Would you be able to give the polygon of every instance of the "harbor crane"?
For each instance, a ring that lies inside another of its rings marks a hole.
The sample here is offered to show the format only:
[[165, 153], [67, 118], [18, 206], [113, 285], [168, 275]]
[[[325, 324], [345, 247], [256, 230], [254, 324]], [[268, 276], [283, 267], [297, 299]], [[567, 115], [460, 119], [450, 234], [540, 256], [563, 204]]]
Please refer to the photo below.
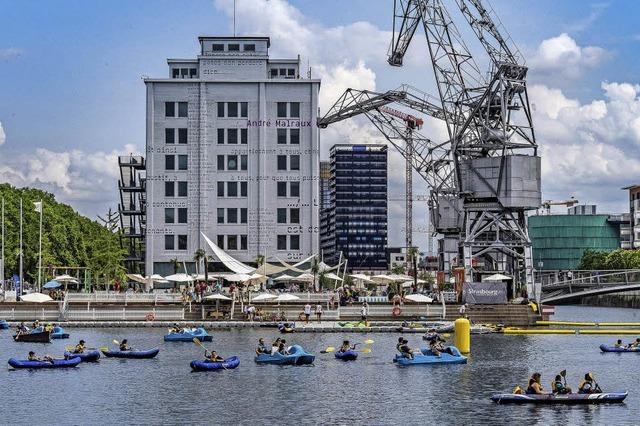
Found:
[[541, 207], [543, 208], [547, 215], [551, 215], [551, 206], [558, 205], [562, 205], [567, 207], [568, 208], [578, 204], [579, 202], [577, 199], [572, 196], [570, 199], [566, 200], [558, 201], [550, 200], [546, 200], [542, 203]]
[[401, 138], [401, 123], [380, 108], [391, 103], [400, 104], [445, 122], [448, 135], [447, 141], [436, 142], [414, 134], [414, 147], [411, 157], [412, 166], [428, 184], [430, 191], [429, 205], [434, 231], [438, 235], [439, 269], [449, 272], [462, 259], [467, 283], [477, 279], [474, 263], [484, 265], [485, 269], [506, 271], [525, 284], [530, 297], [539, 298], [539, 289], [534, 289], [531, 242], [528, 235], [525, 212], [539, 207], [541, 203], [540, 178], [540, 162], [527, 91], [527, 68], [520, 53], [502, 33], [502, 23], [478, 0], [450, 0], [459, 10], [488, 57], [489, 70], [482, 72], [445, 5], [445, 0], [395, 0], [393, 35], [388, 57], [389, 65], [400, 66], [419, 26], [423, 29], [432, 69], [435, 75], [439, 103], [428, 96], [417, 96], [403, 89], [381, 93], [348, 89], [318, 123], [321, 127], [363, 113], [403, 155], [407, 155], [406, 149], [400, 149], [397, 140]]

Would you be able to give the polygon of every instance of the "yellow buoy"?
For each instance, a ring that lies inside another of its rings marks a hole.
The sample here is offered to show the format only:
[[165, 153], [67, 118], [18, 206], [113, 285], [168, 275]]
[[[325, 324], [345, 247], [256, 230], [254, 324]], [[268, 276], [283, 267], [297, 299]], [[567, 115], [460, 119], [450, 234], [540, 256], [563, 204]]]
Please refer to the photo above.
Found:
[[463, 354], [468, 354], [470, 351], [470, 323], [468, 319], [463, 318], [459, 318], [454, 321], [455, 335], [455, 345], [459, 350]]

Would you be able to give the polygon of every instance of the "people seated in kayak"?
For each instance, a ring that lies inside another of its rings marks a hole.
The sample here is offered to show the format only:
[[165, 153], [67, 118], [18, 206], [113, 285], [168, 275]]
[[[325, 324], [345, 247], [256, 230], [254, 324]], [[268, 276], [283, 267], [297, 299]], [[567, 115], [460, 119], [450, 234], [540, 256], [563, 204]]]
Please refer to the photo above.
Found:
[[350, 350], [355, 350], [356, 346], [356, 344], [352, 345], [350, 344], [349, 340], [344, 340], [339, 350], [340, 353], [342, 353], [346, 352]]
[[32, 325], [32, 328], [35, 329], [39, 327], [40, 325], [39, 321], [37, 320], [35, 320]]
[[175, 322], [170, 331], [172, 333], [182, 333], [184, 332], [184, 328], [180, 326], [176, 323]]
[[263, 338], [259, 338], [258, 345], [258, 346], [255, 351], [257, 355], [268, 353], [268, 351], [265, 345], [264, 340]]
[[558, 373], [552, 383], [552, 392], [555, 394], [568, 394], [572, 393], [572, 392], [571, 388], [565, 385], [562, 380], [562, 376]]
[[403, 356], [407, 358], [412, 359], [414, 358], [413, 354], [414, 350], [408, 346], [408, 340], [404, 339], [403, 338], [400, 348], [400, 352]]
[[403, 343], [404, 338], [403, 337], [399, 337], [398, 339], [398, 343], [396, 344], [396, 348], [398, 352], [402, 352], [401, 349], [400, 349]]
[[586, 373], [583, 380], [580, 384], [578, 388], [578, 393], [583, 394], [601, 393], [601, 389], [599, 387], [594, 381], [590, 373]]
[[274, 354], [278, 352], [280, 346], [281, 338], [277, 338], [272, 344], [271, 355], [276, 355]]
[[624, 348], [625, 346], [622, 342], [622, 340], [620, 339], [618, 339], [614, 346], [616, 348]]
[[75, 347], [73, 353], [83, 353], [85, 350], [85, 342], [84, 340], [80, 340], [78, 344]]
[[18, 331], [18, 333], [27, 333], [29, 332], [29, 328], [26, 326], [24, 322], [21, 322], [17, 329]]
[[30, 351], [28, 354], [28, 360], [31, 361], [44, 361], [53, 362], [53, 358], [47, 355], [42, 358], [37, 357], [34, 351]]
[[536, 372], [532, 376], [529, 380], [527, 389], [526, 390], [526, 394], [544, 394], [543, 388], [541, 384], [541, 374]]
[[439, 357], [442, 352], [447, 353], [454, 356], [453, 350], [448, 347], [444, 347], [443, 343], [446, 341], [444, 338], [437, 333], [434, 333], [429, 340], [430, 349], [433, 354]]
[[640, 338], [637, 338], [636, 340], [630, 343], [626, 346], [627, 349], [631, 349], [640, 348]]
[[127, 339], [123, 339], [119, 346], [119, 350], [122, 351], [131, 351], [131, 347], [128, 344], [128, 343]]
[[286, 343], [285, 340], [282, 340], [279, 345], [278, 349], [278, 353], [279, 353], [282, 355], [289, 355], [289, 353], [287, 350], [285, 343]]
[[52, 332], [54, 328], [55, 325], [50, 323], [49, 323], [44, 327], [44, 331], [48, 332]]
[[212, 362], [218, 362], [225, 361], [223, 360], [225, 359], [218, 355], [216, 351], [211, 351], [210, 354], [208, 350], [205, 350], [205, 354], [204, 355], [206, 360]]

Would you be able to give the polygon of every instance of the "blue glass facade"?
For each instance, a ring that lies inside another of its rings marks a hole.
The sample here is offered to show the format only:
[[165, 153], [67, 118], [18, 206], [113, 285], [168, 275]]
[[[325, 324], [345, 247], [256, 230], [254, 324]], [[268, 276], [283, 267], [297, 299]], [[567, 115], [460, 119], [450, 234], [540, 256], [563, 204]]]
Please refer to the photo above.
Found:
[[334, 243], [333, 256], [337, 258], [341, 252], [348, 260], [349, 270], [387, 270], [386, 252], [387, 236], [387, 147], [383, 145], [336, 145], [331, 148], [330, 157], [331, 174], [329, 184], [331, 205], [329, 212], [328, 227], [326, 231]]

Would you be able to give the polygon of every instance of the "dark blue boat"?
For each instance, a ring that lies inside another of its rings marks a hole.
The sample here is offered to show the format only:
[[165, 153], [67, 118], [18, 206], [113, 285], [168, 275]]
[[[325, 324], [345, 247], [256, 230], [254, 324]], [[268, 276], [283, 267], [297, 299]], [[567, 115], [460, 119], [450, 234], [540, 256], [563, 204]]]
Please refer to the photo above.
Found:
[[254, 359], [256, 363], [261, 364], [290, 365], [304, 365], [311, 364], [315, 361], [315, 356], [306, 352], [300, 345], [293, 345], [288, 350], [288, 354], [284, 355], [276, 352], [274, 355], [264, 354], [257, 355]]
[[64, 353], [64, 357], [70, 359], [76, 357], [80, 358], [82, 362], [95, 362], [99, 360], [100, 356], [100, 350], [88, 350], [82, 353], [77, 353], [66, 351]]
[[633, 352], [640, 353], [640, 348], [632, 348], [618, 347], [601, 344], [600, 348], [602, 352], [609, 352], [622, 353]]
[[55, 359], [51, 361], [39, 361], [19, 360], [11, 357], [8, 361], [8, 364], [12, 367], [16, 369], [43, 369], [64, 368], [68, 368], [77, 366], [81, 361], [80, 357], [75, 357], [71, 359]]
[[611, 393], [579, 394], [496, 394], [491, 397], [491, 400], [499, 404], [505, 404], [509, 403], [514, 404], [590, 404], [613, 403], [622, 403], [627, 396], [627, 392], [615, 392]]
[[6, 320], [0, 320], [0, 330], [5, 330], [10, 328], [8, 322], [7, 324]]
[[190, 363], [190, 365], [193, 371], [207, 371], [224, 370], [233, 369], [237, 368], [240, 363], [240, 359], [235, 356], [223, 360], [225, 361], [217, 362], [206, 360], [195, 360]]
[[[69, 338], [69, 334], [65, 332], [65, 331], [62, 327], [56, 326], [55, 326], [50, 333], [50, 338], [53, 339], [64, 339]], [[44, 332], [44, 328], [45, 327], [41, 326], [32, 330], [32, 332]]]
[[358, 353], [354, 350], [351, 350], [351, 349], [344, 352], [339, 351], [335, 352], [335, 358], [345, 361], [352, 361], [357, 359], [358, 355]]
[[201, 341], [212, 341], [212, 336], [208, 334], [204, 328], [187, 328], [178, 333], [172, 332], [164, 336], [164, 341], [173, 341], [188, 342], [192, 342], [194, 338], [198, 338]]
[[112, 351], [108, 350], [102, 350], [102, 353], [107, 357], [119, 358], [136, 359], [147, 359], [154, 358], [159, 352], [159, 348], [154, 348], [147, 350], [138, 350], [122, 351], [116, 350]]

